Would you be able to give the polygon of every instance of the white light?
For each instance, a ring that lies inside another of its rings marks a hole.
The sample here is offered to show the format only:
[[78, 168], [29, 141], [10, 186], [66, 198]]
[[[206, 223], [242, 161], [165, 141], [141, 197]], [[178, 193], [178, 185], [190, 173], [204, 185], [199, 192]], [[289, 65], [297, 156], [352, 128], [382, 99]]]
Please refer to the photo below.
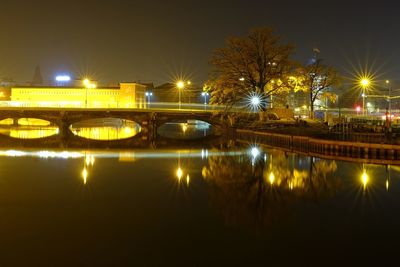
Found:
[[260, 154], [260, 152], [258, 148], [254, 147], [251, 149], [251, 153], [254, 159], [257, 158]]
[[261, 101], [259, 97], [257, 96], [253, 96], [251, 99], [251, 104], [256, 107], [256, 106], [260, 105]]
[[67, 75], [59, 75], [55, 77], [56, 81], [61, 82], [67, 82], [71, 80], [71, 77]]

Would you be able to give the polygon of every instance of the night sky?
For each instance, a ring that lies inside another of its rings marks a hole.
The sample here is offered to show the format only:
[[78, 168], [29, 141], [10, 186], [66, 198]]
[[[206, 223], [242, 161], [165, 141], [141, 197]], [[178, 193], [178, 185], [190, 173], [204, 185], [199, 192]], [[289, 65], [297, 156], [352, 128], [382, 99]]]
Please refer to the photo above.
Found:
[[312, 47], [318, 47], [325, 62], [335, 64], [346, 76], [352, 70], [350, 62], [356, 66], [368, 64], [369, 68], [379, 74], [381, 79], [395, 80], [400, 72], [400, 53], [398, 48], [400, 41], [400, 19], [398, 5], [393, 1], [376, 1], [370, 4], [365, 1], [270, 1], [266, 0], [228, 1], [134, 1], [115, 0], [111, 1], [55, 1], [39, 1], [1, 0], [0, 21], [0, 77], [9, 77], [20, 83], [32, 80], [35, 66], [40, 65], [44, 79], [50, 79], [57, 73], [63, 72], [70, 73], [76, 78], [86, 75], [105, 83], [121, 81], [151, 81], [157, 84], [172, 81], [182, 75], [199, 84], [205, 80], [209, 71], [208, 61], [214, 49], [223, 46], [225, 37], [244, 34], [252, 27], [272, 26], [288, 42], [294, 43], [297, 48], [295, 59], [304, 62], [312, 55]]

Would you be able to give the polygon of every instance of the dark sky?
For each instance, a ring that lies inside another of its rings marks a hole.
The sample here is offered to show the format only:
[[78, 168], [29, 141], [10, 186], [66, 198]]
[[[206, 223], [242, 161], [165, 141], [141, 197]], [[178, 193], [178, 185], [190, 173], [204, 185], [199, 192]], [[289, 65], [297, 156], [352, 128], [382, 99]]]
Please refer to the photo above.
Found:
[[83, 75], [92, 75], [95, 79], [105, 82], [138, 80], [145, 81], [153, 81], [157, 84], [174, 80], [178, 76], [183, 75], [198, 83], [202, 82], [207, 78], [209, 57], [215, 48], [222, 46], [226, 37], [245, 34], [252, 27], [272, 26], [288, 42], [294, 43], [297, 48], [296, 59], [303, 61], [312, 55], [312, 48], [316, 46], [321, 50], [321, 56], [328, 63], [335, 64], [343, 73], [351, 67], [349, 62], [364, 65], [367, 59], [372, 70], [377, 70], [383, 79], [395, 79], [400, 70], [400, 55], [399, 51], [400, 33], [400, 19], [398, 5], [393, 1], [376, 1], [370, 4], [366, 1], [306, 1], [270, 0], [224, 1], [173, 1], [137, 1], [113, 0], [99, 1], [83, 0], [45, 1], [1, 0], [0, 11], [0, 76], [10, 77], [19, 82], [32, 81], [35, 66], [39, 64], [45, 77], [49, 79], [59, 72], [70, 72], [76, 78]]

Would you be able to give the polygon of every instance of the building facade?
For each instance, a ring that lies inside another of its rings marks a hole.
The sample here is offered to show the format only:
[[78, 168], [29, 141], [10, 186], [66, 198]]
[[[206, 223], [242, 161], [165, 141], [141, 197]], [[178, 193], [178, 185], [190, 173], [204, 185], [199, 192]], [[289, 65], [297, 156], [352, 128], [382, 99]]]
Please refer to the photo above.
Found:
[[88, 88], [70, 87], [11, 87], [11, 100], [10, 104], [14, 106], [41, 107], [60, 107], [83, 108], [146, 108], [145, 94], [146, 90], [146, 86], [135, 83], [120, 83], [119, 87]]

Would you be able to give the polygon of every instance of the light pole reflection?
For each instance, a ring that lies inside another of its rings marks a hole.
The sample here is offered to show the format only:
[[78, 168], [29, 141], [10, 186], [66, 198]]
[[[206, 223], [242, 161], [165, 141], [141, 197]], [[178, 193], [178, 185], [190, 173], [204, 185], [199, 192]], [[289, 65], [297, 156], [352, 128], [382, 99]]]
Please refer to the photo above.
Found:
[[363, 168], [363, 172], [361, 176], [361, 180], [363, 187], [364, 190], [366, 190], [366, 188], [369, 182], [369, 177], [367, 173], [365, 168]]

